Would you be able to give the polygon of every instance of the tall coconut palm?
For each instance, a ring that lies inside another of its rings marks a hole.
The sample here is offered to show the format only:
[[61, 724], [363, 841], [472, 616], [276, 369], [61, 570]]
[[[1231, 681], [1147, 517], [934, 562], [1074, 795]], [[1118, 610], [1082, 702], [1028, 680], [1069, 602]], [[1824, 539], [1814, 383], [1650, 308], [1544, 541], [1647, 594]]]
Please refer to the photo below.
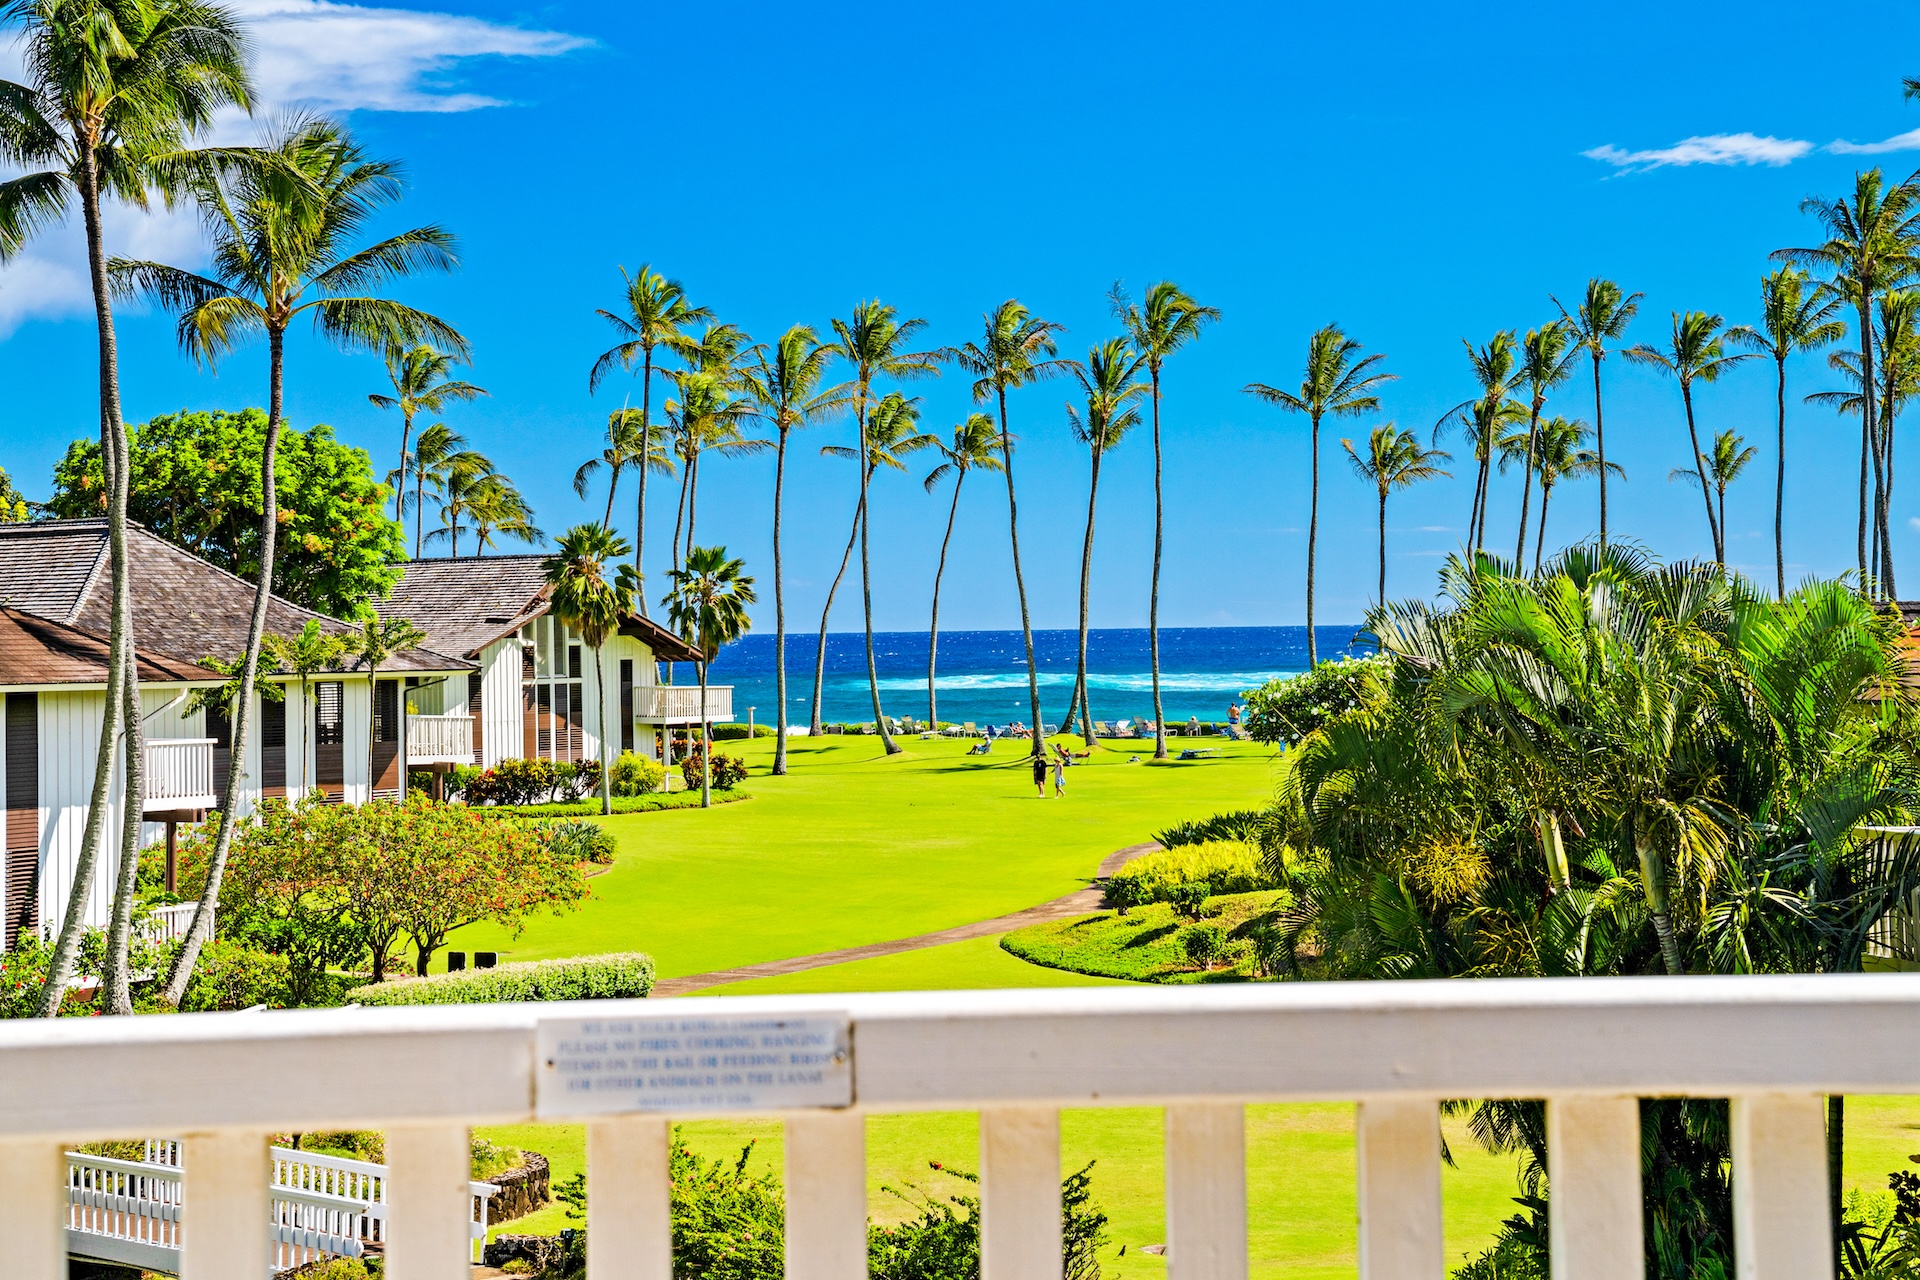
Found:
[[[457, 357], [425, 343], [409, 347], [391, 346], [385, 353], [385, 362], [394, 395], [370, 394], [368, 400], [378, 408], [399, 410], [403, 421], [403, 435], [400, 451], [400, 471], [406, 471], [415, 415], [421, 411], [440, 415], [449, 403], [469, 401], [490, 394], [481, 387], [449, 376]], [[395, 521], [402, 520], [404, 489], [395, 492]], [[420, 542], [419, 524], [423, 517], [416, 504], [416, 559]]]
[[543, 578], [551, 589], [552, 614], [581, 637], [593, 654], [595, 678], [596, 731], [599, 744], [599, 790], [603, 816], [612, 815], [608, 751], [614, 737], [606, 722], [607, 685], [604, 678], [603, 646], [634, 608], [634, 574], [608, 576], [612, 563], [629, 554], [631, 546], [604, 524], [585, 523], [574, 527], [561, 537], [554, 554], [542, 563]]
[[[597, 358], [589, 374], [589, 393], [595, 391], [605, 376], [615, 368], [631, 371], [637, 361], [641, 370], [640, 455], [650, 457], [653, 445], [650, 414], [650, 394], [655, 350], [663, 345], [673, 351], [683, 340], [685, 327], [711, 319], [711, 310], [687, 303], [683, 286], [643, 264], [631, 276], [621, 269], [625, 286], [622, 311], [596, 310], [620, 335], [620, 341]], [[636, 531], [633, 563], [637, 571], [643, 571], [647, 473], [643, 468], [637, 479]], [[645, 595], [638, 597], [643, 617], [648, 612]]]
[[697, 516], [697, 500], [702, 458], [711, 452], [730, 458], [764, 451], [774, 446], [766, 440], [746, 437], [742, 430], [752, 411], [752, 402], [735, 394], [739, 384], [732, 370], [712, 372], [698, 370], [671, 374], [679, 396], [665, 405], [674, 431], [673, 449], [679, 454], [681, 466], [681, 502], [674, 529], [677, 546], [683, 518], [688, 550], [693, 545]]
[[1715, 434], [1711, 454], [1701, 453], [1694, 468], [1677, 468], [1670, 471], [1669, 482], [1683, 480], [1709, 493], [1717, 511], [1719, 523], [1723, 536], [1727, 527], [1725, 507], [1727, 490], [1757, 454], [1758, 449], [1746, 445], [1743, 437], [1729, 428]]
[[[1736, 364], [1750, 358], [1752, 354], [1729, 354], [1722, 339], [1723, 318], [1716, 314], [1694, 311], [1673, 313], [1670, 340], [1664, 349], [1641, 343], [1622, 352], [1630, 361], [1662, 370], [1677, 379], [1683, 398], [1691, 447], [1689, 457], [1697, 461], [1702, 455], [1693, 404], [1693, 387], [1696, 382], [1711, 383]], [[1724, 530], [1719, 523], [1710, 492], [1703, 484], [1701, 489], [1716, 560], [1724, 564]]]
[[1491, 468], [1499, 443], [1513, 424], [1526, 419], [1526, 408], [1510, 397], [1516, 380], [1516, 344], [1513, 330], [1500, 331], [1478, 349], [1462, 338], [1481, 395], [1454, 406], [1435, 426], [1436, 439], [1440, 428], [1452, 419], [1460, 422], [1475, 457], [1477, 473], [1465, 544], [1476, 553], [1483, 548]]
[[1521, 509], [1515, 559], [1516, 570], [1523, 564], [1532, 484], [1537, 466], [1539, 431], [1548, 392], [1568, 380], [1580, 347], [1573, 345], [1573, 328], [1564, 321], [1553, 321], [1527, 332], [1520, 344], [1518, 378], [1527, 385], [1529, 426]]
[[998, 435], [992, 417], [976, 411], [953, 429], [951, 445], [935, 442], [944, 460], [929, 473], [922, 485], [930, 494], [949, 473], [954, 477], [954, 488], [933, 584], [929, 639], [928, 687], [929, 726], [938, 728], [936, 677], [938, 637], [938, 614], [941, 584], [957, 513], [960, 492], [967, 474], [976, 466], [984, 471], [1001, 470]]
[[1376, 389], [1397, 376], [1375, 370], [1386, 357], [1378, 353], [1362, 357], [1362, 344], [1346, 336], [1337, 324], [1329, 324], [1311, 336], [1303, 377], [1296, 393], [1261, 383], [1248, 383], [1242, 391], [1288, 411], [1306, 415], [1310, 423], [1311, 455], [1311, 488], [1306, 575], [1306, 619], [1309, 666], [1316, 664], [1315, 609], [1320, 425], [1325, 416], [1345, 417], [1374, 412], [1380, 407]]
[[1378, 498], [1379, 569], [1377, 603], [1384, 606], [1386, 578], [1386, 515], [1388, 499], [1392, 492], [1426, 480], [1451, 475], [1435, 464], [1449, 460], [1452, 455], [1437, 449], [1423, 448], [1414, 432], [1397, 428], [1390, 421], [1372, 428], [1365, 453], [1357, 450], [1350, 439], [1342, 438], [1341, 443], [1357, 476], [1375, 486]]
[[609, 415], [603, 448], [600, 454], [584, 462], [575, 472], [573, 486], [576, 494], [584, 500], [595, 476], [604, 468], [609, 474], [609, 486], [602, 526], [611, 529], [613, 508], [620, 476], [629, 469], [645, 468], [653, 473], [669, 475], [674, 473], [673, 458], [665, 444], [643, 428], [642, 416], [638, 410], [623, 408]]
[[1135, 348], [1145, 361], [1150, 378], [1154, 461], [1155, 529], [1149, 605], [1149, 644], [1155, 730], [1155, 759], [1165, 759], [1167, 750], [1160, 682], [1160, 661], [1157, 624], [1164, 524], [1164, 504], [1162, 491], [1161, 376], [1166, 358], [1179, 348], [1197, 339], [1203, 327], [1219, 319], [1219, 309], [1202, 306], [1169, 280], [1151, 285], [1139, 307], [1134, 305], [1117, 282], [1110, 294], [1112, 314], [1124, 324]]
[[[503, 477], [495, 473], [488, 476], [467, 499], [465, 513], [470, 519], [476, 547], [476, 558], [484, 557], [487, 547], [494, 545], [494, 533], [500, 533], [529, 544], [541, 542], [547, 535], [533, 523], [534, 511], [519, 490]], [[633, 572], [637, 582], [639, 577], [630, 564], [621, 567], [623, 573]]]
[[[143, 748], [127, 555], [128, 448], [121, 406], [117, 347], [102, 209], [103, 196], [145, 208], [155, 187], [173, 188], [184, 148], [226, 106], [250, 107], [244, 40], [238, 18], [225, 7], [194, 0], [9, 0], [0, 10], [0, 23], [14, 29], [22, 82], [0, 81], [0, 161], [18, 174], [0, 182], [0, 261], [11, 259], [37, 234], [59, 223], [76, 202], [80, 205], [95, 316], [102, 461], [107, 500], [110, 590], [108, 681], [89, 808], [70, 884], [90, 885], [104, 832], [115, 745], [122, 746], [124, 794], [140, 791]], [[109, 939], [109, 1007], [116, 1013], [132, 1012], [126, 968], [136, 846], [141, 806], [122, 805], [121, 860]], [[72, 891], [42, 989], [38, 1016], [56, 1014], [72, 978], [90, 895]]]
[[1138, 400], [1151, 389], [1136, 378], [1145, 361], [1126, 338], [1114, 338], [1090, 349], [1084, 362], [1075, 362], [1069, 367], [1084, 396], [1084, 412], [1067, 405], [1068, 423], [1076, 440], [1089, 448], [1091, 465], [1088, 504], [1080, 579], [1079, 624], [1074, 691], [1061, 725], [1062, 733], [1070, 732], [1075, 709], [1079, 709], [1084, 743], [1090, 747], [1096, 742], [1091, 717], [1086, 673], [1090, 603], [1090, 578], [1099, 479], [1104, 458], [1141, 420]]
[[1775, 524], [1777, 600], [1786, 600], [1783, 523], [1786, 468], [1786, 362], [1796, 352], [1817, 350], [1842, 340], [1846, 332], [1845, 325], [1834, 317], [1842, 303], [1829, 291], [1809, 287], [1810, 279], [1805, 271], [1787, 265], [1761, 277], [1761, 322], [1756, 326], [1739, 325], [1727, 330], [1727, 339], [1771, 356], [1776, 362], [1777, 435]]
[[[899, 752], [882, 709], [873, 642], [870, 563], [867, 512], [867, 488], [873, 469], [866, 455], [869, 448], [869, 406], [876, 378], [887, 377], [899, 382], [937, 373], [937, 353], [908, 351], [913, 338], [926, 327], [924, 319], [900, 319], [896, 308], [875, 300], [862, 300], [847, 319], [836, 318], [831, 322], [837, 340], [828, 349], [852, 368], [852, 404], [862, 461], [859, 471], [860, 493], [856, 530], [860, 546], [866, 664], [874, 719], [886, 755]], [[816, 656], [816, 669], [823, 669], [825, 636], [823, 611], [822, 649]], [[816, 711], [819, 694], [816, 678]]]
[[773, 775], [787, 774], [788, 699], [786, 694], [784, 592], [782, 552], [785, 459], [791, 431], [821, 419], [846, 403], [844, 386], [822, 388], [826, 369], [834, 353], [809, 325], [794, 325], [769, 347], [763, 344], [753, 349], [754, 364], [743, 371], [743, 386], [753, 406], [750, 416], [775, 431], [776, 466], [773, 505], [773, 542], [777, 716]]
[[[117, 261], [112, 268], [121, 286], [146, 293], [179, 315], [177, 330], [183, 349], [209, 367], [246, 341], [265, 336], [269, 355], [268, 421], [262, 461], [263, 505], [260, 570], [233, 733], [243, 743], [272, 575], [277, 514], [273, 471], [283, 414], [284, 352], [286, 329], [302, 316], [312, 320], [320, 337], [342, 350], [372, 351], [427, 341], [465, 360], [469, 347], [457, 330], [435, 316], [368, 292], [396, 278], [458, 266], [452, 235], [436, 225], [414, 228], [361, 248], [353, 243], [374, 216], [402, 193], [400, 169], [394, 162], [370, 159], [340, 125], [320, 118], [293, 118], [270, 135], [259, 160], [240, 165], [199, 164], [189, 171], [188, 183], [212, 241], [211, 274], [201, 275], [151, 261]], [[231, 772], [206, 886], [166, 988], [168, 1001], [176, 1004], [207, 937], [230, 843], [240, 770]]]
[[[445, 496], [447, 483], [455, 474], [478, 475], [492, 470], [492, 463], [479, 453], [467, 448], [466, 438], [443, 423], [434, 423], [423, 429], [412, 452], [403, 459], [403, 471], [389, 473], [388, 484], [397, 484], [405, 506], [416, 513], [416, 560], [421, 557], [425, 538], [421, 533], [424, 523], [426, 488], [433, 488], [437, 496]], [[409, 496], [404, 493], [410, 470], [415, 492]]]
[[1608, 538], [1607, 464], [1605, 459], [1604, 428], [1601, 389], [1601, 366], [1607, 352], [1607, 344], [1619, 341], [1637, 312], [1642, 293], [1625, 294], [1614, 281], [1590, 277], [1583, 298], [1576, 311], [1570, 314], [1557, 298], [1552, 299], [1571, 330], [1574, 342], [1590, 354], [1593, 374], [1595, 419], [1594, 433], [1599, 481], [1599, 542], [1604, 547]]
[[1877, 307], [1877, 342], [1881, 366], [1875, 463], [1876, 489], [1875, 511], [1878, 573], [1886, 599], [1898, 598], [1889, 526], [1893, 498], [1895, 424], [1899, 411], [1920, 387], [1920, 293], [1910, 287], [1883, 292]]
[[[1535, 469], [1540, 483], [1541, 507], [1535, 542], [1534, 573], [1540, 574], [1551, 494], [1561, 480], [1611, 475], [1624, 477], [1624, 470], [1617, 464], [1600, 462], [1596, 451], [1584, 447], [1592, 436], [1583, 422], [1556, 415], [1542, 421], [1538, 433]], [[1524, 455], [1525, 445], [1523, 436], [1516, 444], [1515, 456]]]
[[728, 557], [724, 547], [690, 548], [684, 569], [671, 570], [673, 589], [665, 601], [672, 624], [703, 656], [696, 665], [700, 691], [700, 714], [702, 725], [702, 807], [711, 807], [711, 726], [708, 720], [707, 669], [719, 650], [751, 630], [751, 620], [746, 607], [756, 602], [752, 577], [744, 574], [744, 560]]

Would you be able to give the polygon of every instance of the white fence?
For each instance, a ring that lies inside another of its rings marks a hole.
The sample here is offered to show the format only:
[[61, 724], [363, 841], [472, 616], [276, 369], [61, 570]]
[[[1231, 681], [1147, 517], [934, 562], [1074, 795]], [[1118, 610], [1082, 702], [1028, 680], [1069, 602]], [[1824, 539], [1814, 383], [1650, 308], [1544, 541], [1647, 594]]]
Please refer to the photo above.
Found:
[[845, 1019], [851, 1106], [781, 1107], [739, 1093], [708, 1108], [588, 1116], [590, 1278], [669, 1280], [667, 1126], [676, 1115], [774, 1113], [786, 1118], [787, 1274], [792, 1280], [858, 1280], [866, 1253], [865, 1114], [965, 1110], [981, 1111], [982, 1280], [1059, 1280], [1060, 1108], [1163, 1105], [1166, 1130], [1166, 1236], [1170, 1280], [1243, 1280], [1247, 1273], [1244, 1103], [1352, 1099], [1357, 1105], [1360, 1273], [1365, 1280], [1435, 1280], [1444, 1275], [1438, 1102], [1445, 1098], [1538, 1097], [1548, 1101], [1553, 1265], [1555, 1280], [1624, 1280], [1644, 1273], [1637, 1097], [1731, 1097], [1735, 1244], [1743, 1280], [1831, 1280], [1823, 1095], [1920, 1093], [1920, 975], [1473, 981], [947, 993], [366, 1009], [17, 1022], [0, 1025], [0, 1231], [11, 1276], [45, 1280], [64, 1274], [64, 1140], [159, 1132], [183, 1133], [185, 1176], [176, 1221], [187, 1280], [257, 1280], [270, 1261], [261, 1225], [280, 1196], [267, 1146], [272, 1133], [381, 1127], [387, 1135], [383, 1239], [391, 1280], [463, 1280], [473, 1226], [467, 1126], [579, 1117], [583, 1108], [552, 1088], [553, 1029], [572, 1019]]
[[473, 760], [473, 717], [462, 714], [411, 715], [407, 717], [407, 760], [410, 765], [441, 763], [471, 764]]
[[181, 903], [159, 906], [152, 909], [146, 934], [153, 942], [161, 944], [180, 940], [185, 937], [198, 904], [190, 901]]
[[213, 808], [219, 803], [214, 784], [214, 738], [156, 738], [145, 740], [143, 758], [144, 812]]
[[[700, 719], [700, 690], [698, 686], [656, 685], [636, 689], [637, 719], [676, 723], [698, 723]], [[733, 720], [732, 699], [732, 686], [710, 685], [707, 690], [707, 718], [715, 723]]]

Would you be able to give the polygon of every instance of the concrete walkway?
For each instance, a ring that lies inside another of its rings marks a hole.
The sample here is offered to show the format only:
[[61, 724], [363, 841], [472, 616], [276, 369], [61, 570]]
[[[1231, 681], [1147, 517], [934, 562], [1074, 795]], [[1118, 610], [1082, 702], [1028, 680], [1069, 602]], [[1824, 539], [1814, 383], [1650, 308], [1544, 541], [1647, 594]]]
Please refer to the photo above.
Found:
[[[650, 994], [655, 997], [678, 996], [733, 982], [787, 974], [854, 961], [892, 955], [1016, 930], [1037, 923], [1100, 911], [1104, 891], [1096, 884], [1037, 906], [992, 919], [907, 938], [657, 981]], [[1132, 859], [1160, 847], [1155, 841], [1123, 847], [1103, 859], [1096, 873], [1100, 880], [1112, 875]]]

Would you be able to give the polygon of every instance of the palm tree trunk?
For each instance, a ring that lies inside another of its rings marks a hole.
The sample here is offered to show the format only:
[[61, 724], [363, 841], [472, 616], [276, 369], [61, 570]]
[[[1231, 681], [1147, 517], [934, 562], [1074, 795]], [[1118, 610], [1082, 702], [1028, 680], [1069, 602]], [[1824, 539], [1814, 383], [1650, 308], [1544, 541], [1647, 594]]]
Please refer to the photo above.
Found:
[[692, 460], [682, 457], [680, 490], [676, 508], [676, 515], [671, 552], [673, 569], [677, 572], [681, 566], [681, 555], [680, 551], [683, 522], [686, 512], [688, 487], [692, 469]]
[[1857, 304], [1859, 319], [1858, 329], [1861, 343], [1861, 382], [1862, 428], [1861, 504], [1859, 544], [1863, 590], [1867, 589], [1870, 562], [1866, 550], [1866, 530], [1868, 495], [1868, 453], [1875, 436], [1875, 409], [1873, 357], [1873, 334], [1871, 320], [1872, 289], [1861, 288]]
[[696, 544], [695, 529], [699, 462], [703, 452], [696, 450], [689, 465], [687, 492], [687, 509], [685, 555], [689, 557]]
[[877, 669], [873, 640], [869, 538], [870, 521], [868, 495], [871, 468], [868, 461], [870, 452], [866, 418], [864, 412], [867, 388], [864, 379], [859, 390], [857, 427], [860, 445], [861, 484], [858, 519], [863, 607], [865, 655], [875, 727], [880, 737], [885, 755], [897, 754], [901, 749], [894, 740], [885, 717], [878, 688]]
[[611, 531], [611, 520], [615, 497], [617, 490], [617, 483], [621, 468], [617, 463], [610, 467], [610, 477], [609, 492], [605, 511], [602, 523], [603, 528]]
[[1152, 388], [1152, 433], [1153, 437], [1155, 518], [1149, 618], [1150, 661], [1155, 733], [1154, 759], [1168, 758], [1161, 691], [1157, 617], [1160, 588], [1164, 523], [1164, 505], [1162, 489], [1162, 450], [1160, 416], [1160, 370], [1157, 360], [1150, 369]]
[[786, 687], [784, 606], [782, 560], [782, 507], [784, 483], [784, 466], [789, 430], [785, 425], [778, 429], [776, 449], [776, 478], [773, 508], [773, 542], [774, 588], [776, 612], [776, 698], [778, 702], [775, 755], [772, 770], [774, 776], [784, 776], [787, 772], [787, 726], [788, 716]]
[[[403, 436], [398, 469], [401, 480], [395, 495], [395, 522], [402, 525], [401, 533], [404, 540], [404, 485], [411, 434], [412, 413], [403, 409]], [[424, 512], [420, 509], [416, 494], [416, 546], [420, 536], [419, 530], [424, 518]]]
[[1378, 521], [1378, 571], [1377, 606], [1384, 606], [1384, 600], [1386, 577], [1386, 521], [1387, 491], [1384, 485], [1379, 488]]
[[[138, 678], [137, 650], [129, 645], [125, 657], [127, 670], [123, 682], [124, 709], [122, 791], [123, 800], [117, 881], [110, 914], [103, 979], [105, 1012], [112, 1015], [133, 1016], [129, 955], [132, 910], [137, 891], [144, 794], [143, 727]], [[132, 633], [131, 607], [128, 599], [124, 624], [129, 637]], [[123, 467], [130, 471], [130, 458], [123, 456]]]
[[1540, 401], [1536, 399], [1530, 412], [1528, 447], [1523, 479], [1523, 497], [1514, 562], [1514, 571], [1516, 575], [1522, 572], [1524, 563], [1524, 549], [1526, 541], [1531, 492], [1537, 449]]
[[700, 688], [700, 715], [702, 726], [701, 759], [702, 769], [702, 808], [711, 808], [712, 741], [710, 724], [708, 720], [708, 678], [706, 661], [695, 664]]
[[1827, 1119], [1826, 1132], [1830, 1223], [1834, 1234], [1835, 1276], [1844, 1274], [1840, 1261], [1844, 1175], [1845, 1123], [1845, 1099], [1843, 1095], [1832, 1095], [1827, 1098]]
[[1859, 507], [1857, 527], [1857, 549], [1858, 567], [1862, 593], [1868, 592], [1870, 581], [1868, 551], [1870, 457], [1869, 428], [1864, 407], [1862, 413], [1862, 437], [1859, 484]]
[[1608, 541], [1608, 518], [1607, 471], [1605, 454], [1601, 386], [1601, 371], [1602, 353], [1596, 349], [1591, 352], [1594, 382], [1596, 447], [1599, 466], [1599, 541], [1603, 551]]
[[855, 518], [841, 564], [824, 602], [817, 646], [810, 723], [810, 734], [815, 737], [822, 734], [822, 696], [829, 616], [835, 595], [848, 567], [860, 527], [859, 513], [857, 509]]
[[[1777, 458], [1775, 523], [1777, 598], [1783, 601], [1785, 596], [1783, 524], [1786, 439], [1785, 434], [1785, 356], [1780, 354], [1777, 359]], [[1604, 485], [1605, 474], [1603, 468], [1601, 481]]]
[[1307, 650], [1310, 669], [1317, 664], [1317, 650], [1315, 630], [1315, 597], [1316, 577], [1319, 438], [1320, 416], [1315, 412], [1311, 420], [1310, 512], [1305, 601]]
[[[1031, 756], [1045, 756], [1045, 737], [1029, 611], [1020, 559], [1017, 531], [1017, 505], [1004, 386], [997, 389], [1001, 434], [1002, 457], [1009, 498], [1009, 521], [1012, 558], [1020, 609], [1032, 715], [1031, 738]], [[1311, 595], [1309, 595], [1309, 619], [1311, 615]]]
[[238, 696], [230, 717], [232, 758], [206, 882], [163, 992], [165, 1002], [176, 1007], [182, 998], [200, 952], [212, 932], [214, 914], [237, 820], [236, 811], [244, 769], [247, 735], [271, 589], [277, 527], [277, 491], [275, 464], [283, 411], [284, 328], [270, 330], [270, 403], [262, 466], [263, 492], [259, 575], [249, 625]]
[[416, 545], [415, 560], [421, 559], [424, 530], [424, 465], [416, 463], [415, 471], [416, 485], [415, 521], [416, 527]]
[[[1075, 692], [1081, 720], [1083, 743], [1090, 748], [1095, 744], [1087, 692], [1087, 659], [1090, 601], [1090, 566], [1094, 540], [1097, 491], [1103, 452], [1097, 446], [1093, 449], [1089, 498], [1080, 581], [1079, 624]], [[1071, 710], [1061, 726], [1063, 733], [1069, 732], [1071, 727]]]
[[602, 644], [593, 645], [596, 688], [596, 718], [598, 722], [600, 775], [599, 790], [603, 816], [611, 816], [610, 770], [608, 757], [610, 736], [607, 731], [606, 718], [607, 689], [604, 679]]
[[928, 683], [929, 727], [938, 731], [936, 680], [939, 595], [946, 560], [957, 513], [958, 500], [966, 472], [966, 467], [957, 467], [954, 490], [946, 529], [941, 546], [933, 587], [930, 621]]
[[1719, 547], [1719, 558], [1724, 564], [1725, 556], [1725, 533], [1727, 526], [1725, 509], [1726, 485], [1723, 481], [1717, 486], [1718, 492], [1717, 496], [1721, 541]]
[[[1873, 502], [1870, 535], [1870, 561], [1883, 599], [1887, 590], [1885, 579], [1885, 491], [1883, 471], [1883, 442], [1880, 427], [1876, 426], [1872, 442], [1872, 480]], [[1885, 424], [1882, 416], [1880, 423]]]
[[1716, 561], [1724, 564], [1723, 541], [1720, 526], [1715, 516], [1712, 498], [1707, 481], [1707, 464], [1700, 449], [1691, 395], [1690, 382], [1683, 380], [1681, 384], [1694, 466], [1701, 482], [1700, 486], [1709, 526], [1711, 543], [1714, 548]]
[[1535, 550], [1533, 571], [1536, 578], [1540, 573], [1544, 546], [1551, 486], [1543, 476], [1542, 485], [1542, 498], [1537, 535], [1535, 539]]
[[1896, 407], [1890, 389], [1882, 416], [1879, 434], [1881, 450], [1884, 457], [1879, 508], [1879, 538], [1882, 550], [1882, 578], [1886, 600], [1898, 599], [1889, 524], [1890, 512], [1893, 496], [1893, 456]]
[[1491, 457], [1491, 441], [1489, 440], [1479, 465], [1478, 492], [1478, 516], [1476, 528], [1471, 531], [1474, 550], [1477, 554], [1484, 551], [1486, 525], [1490, 493]]
[[[643, 348], [643, 389], [642, 426], [636, 519], [636, 533], [634, 541], [634, 565], [636, 572], [643, 572], [643, 561], [646, 497], [651, 458], [650, 424], [651, 344]], [[645, 589], [639, 592], [639, 605], [643, 617], [649, 616]]]
[[1641, 866], [1644, 890], [1666, 969], [1669, 974], [1677, 976], [1686, 972], [1671, 923], [1664, 864], [1659, 853], [1636, 824], [1634, 830], [1636, 850]]

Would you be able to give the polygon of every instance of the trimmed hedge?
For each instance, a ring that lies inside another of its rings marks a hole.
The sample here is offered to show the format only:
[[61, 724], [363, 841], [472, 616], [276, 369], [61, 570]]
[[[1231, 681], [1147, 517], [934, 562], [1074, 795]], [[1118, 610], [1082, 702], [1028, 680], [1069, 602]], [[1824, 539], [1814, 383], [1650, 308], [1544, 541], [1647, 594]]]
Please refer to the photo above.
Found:
[[717, 723], [712, 726], [712, 736], [715, 741], [745, 740], [750, 736], [754, 738], [770, 738], [775, 736], [774, 726], [763, 724], [755, 724], [749, 736], [749, 726], [743, 723]]
[[1205, 885], [1208, 894], [1237, 894], [1275, 887], [1262, 872], [1257, 849], [1241, 841], [1219, 840], [1154, 851], [1133, 860], [1108, 880], [1104, 898], [1109, 905], [1130, 907], [1159, 902], [1172, 902], [1182, 886]]
[[650, 955], [634, 952], [569, 959], [530, 962], [380, 983], [356, 988], [349, 997], [362, 1005], [383, 1006], [634, 998], [647, 996], [653, 984], [655, 968]]

